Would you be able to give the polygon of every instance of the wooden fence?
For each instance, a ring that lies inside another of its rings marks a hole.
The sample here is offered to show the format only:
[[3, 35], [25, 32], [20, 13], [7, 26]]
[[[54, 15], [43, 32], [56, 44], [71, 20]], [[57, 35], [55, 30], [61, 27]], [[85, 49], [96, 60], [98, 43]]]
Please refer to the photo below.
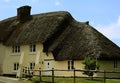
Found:
[[[25, 67], [24, 66], [22, 73], [22, 77], [24, 78], [29, 77], [30, 78], [34, 76], [37, 76], [39, 77], [39, 81], [41, 82], [42, 81], [42, 77], [51, 77], [52, 81], [51, 79], [51, 82], [48, 83], [55, 83], [55, 78], [60, 78], [58, 77], [62, 78], [69, 77], [73, 78], [73, 80], [74, 82], [72, 83], [76, 83], [76, 78], [94, 78], [92, 79], [97, 78], [102, 78], [103, 79], [103, 83], [106, 83], [106, 79], [120, 79], [120, 76], [109, 76], [108, 74], [116, 74], [114, 75], [119, 74], [120, 75], [120, 71], [110, 71], [96, 70], [90, 70], [89, 72], [94, 72], [96, 74], [97, 73], [98, 74], [102, 74], [102, 76], [96, 76], [98, 75], [94, 76], [95, 75], [91, 76], [86, 76], [88, 75], [84, 76], [77, 76], [76, 73], [79, 72], [84, 73], [82, 72], [87, 72], [89, 71], [87, 70], [74, 70], [76, 69], [70, 70], [56, 70], [58, 69], [44, 70], [41, 69], [37, 70], [30, 70], [29, 68]], [[71, 72], [69, 71], [73, 72], [73, 75], [71, 76], [57, 76], [56, 77], [55, 72], [64, 72], [62, 71], [67, 72]], [[41, 74], [45, 72], [51, 72], [51, 75], [42, 75], [44, 74]], [[37, 72], [37, 74], [35, 75], [34, 72]]]

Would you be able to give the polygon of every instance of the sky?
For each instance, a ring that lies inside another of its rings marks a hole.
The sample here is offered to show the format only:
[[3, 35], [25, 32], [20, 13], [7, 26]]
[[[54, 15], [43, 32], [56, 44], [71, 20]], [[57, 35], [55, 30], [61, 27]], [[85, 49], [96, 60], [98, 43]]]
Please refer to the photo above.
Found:
[[120, 47], [120, 8], [120, 0], [0, 0], [0, 21], [4, 20], [4, 19], [12, 17], [17, 15], [17, 8], [21, 7], [22, 6], [28, 5], [32, 7], [31, 14], [38, 14], [47, 12], [60, 11], [66, 11], [70, 12], [70, 13], [76, 20], [80, 22], [84, 22], [89, 21], [90, 25], [94, 27], [96, 29], [103, 34], [117, 45]]

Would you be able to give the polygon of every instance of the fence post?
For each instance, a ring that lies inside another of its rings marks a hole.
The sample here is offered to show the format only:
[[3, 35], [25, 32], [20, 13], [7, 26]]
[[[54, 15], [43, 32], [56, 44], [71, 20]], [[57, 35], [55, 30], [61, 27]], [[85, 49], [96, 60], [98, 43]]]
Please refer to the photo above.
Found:
[[106, 71], [104, 69], [104, 83], [106, 83]]
[[24, 66], [22, 69], [22, 78], [24, 78]]
[[27, 67], [25, 67], [25, 79], [27, 76], [27, 71], [28, 73], [27, 68]]
[[75, 67], [74, 69], [74, 83], [76, 83], [76, 81], [75, 76], [76, 78], [75, 73]]
[[52, 83], [54, 83], [54, 68], [52, 68]]
[[27, 70], [28, 70], [28, 77], [30, 77], [30, 71], [29, 66]]
[[42, 78], [41, 73], [41, 68], [39, 68], [39, 78], [41, 83], [42, 79], [41, 76]]
[[28, 66], [28, 76], [30, 80], [31, 78], [30, 68]]
[[25, 66], [24, 68], [24, 77], [25, 79], [26, 71]]

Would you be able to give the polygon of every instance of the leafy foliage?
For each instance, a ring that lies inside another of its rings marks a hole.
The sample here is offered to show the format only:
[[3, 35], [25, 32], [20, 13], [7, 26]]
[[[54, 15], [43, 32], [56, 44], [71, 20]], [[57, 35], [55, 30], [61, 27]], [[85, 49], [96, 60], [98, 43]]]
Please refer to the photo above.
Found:
[[84, 68], [86, 71], [84, 71], [84, 75], [85, 74], [89, 76], [93, 76], [94, 74], [94, 72], [89, 70], [98, 70], [100, 66], [101, 65], [98, 65], [96, 60], [89, 57], [86, 57], [83, 63], [85, 65]]

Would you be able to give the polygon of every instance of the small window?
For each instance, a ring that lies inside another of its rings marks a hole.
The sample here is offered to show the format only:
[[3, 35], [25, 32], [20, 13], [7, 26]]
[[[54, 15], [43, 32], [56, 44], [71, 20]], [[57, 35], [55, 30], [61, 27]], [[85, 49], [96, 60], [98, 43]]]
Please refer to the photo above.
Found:
[[15, 53], [20, 53], [20, 46], [13, 46], [12, 48], [12, 52]]
[[71, 61], [71, 69], [74, 69], [74, 61]]
[[14, 63], [14, 71], [17, 71], [19, 66], [19, 65], [18, 61], [17, 63]]
[[49, 63], [48, 61], [48, 65], [49, 67]]
[[73, 61], [68, 61], [68, 70], [73, 69], [74, 69], [74, 61], [72, 60]]
[[30, 69], [34, 69], [35, 65], [34, 61], [33, 63], [32, 61], [30, 64]]
[[68, 70], [70, 70], [70, 61], [68, 61]]
[[114, 60], [114, 68], [118, 68], [118, 65], [117, 60]]
[[50, 64], [48, 61], [48, 69], [50, 65]]
[[36, 45], [30, 45], [30, 52], [36, 52]]

